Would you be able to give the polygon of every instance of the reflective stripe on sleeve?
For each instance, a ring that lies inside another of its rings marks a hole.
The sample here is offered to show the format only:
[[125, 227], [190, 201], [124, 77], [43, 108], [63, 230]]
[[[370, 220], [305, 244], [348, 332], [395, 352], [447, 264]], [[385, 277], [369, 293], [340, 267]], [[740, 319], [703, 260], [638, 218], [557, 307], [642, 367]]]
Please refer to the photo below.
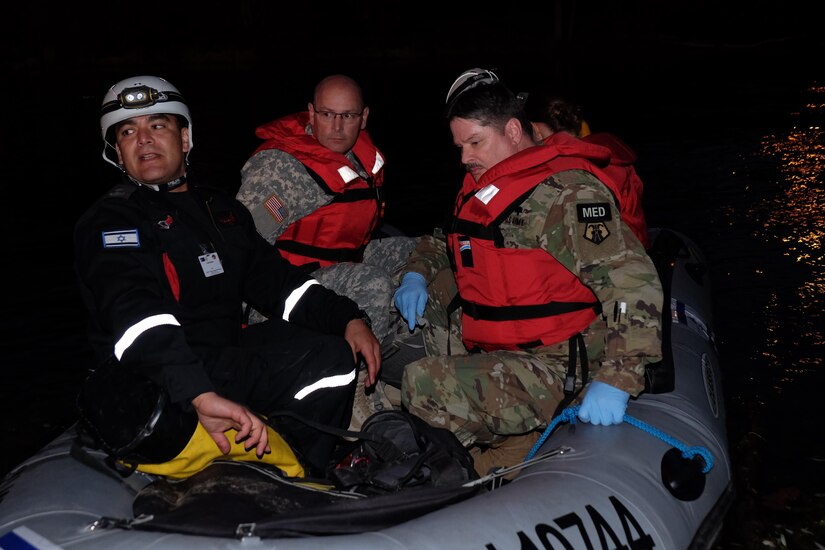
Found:
[[286, 300], [284, 307], [283, 320], [288, 321], [292, 310], [297, 303], [309, 287], [316, 284], [320, 284], [316, 279], [310, 279], [290, 294]]
[[345, 386], [355, 380], [356, 369], [353, 369], [350, 373], [346, 374], [331, 376], [323, 378], [304, 388], [295, 394], [294, 398], [300, 400], [316, 390], [320, 389]]
[[119, 361], [123, 354], [141, 334], [150, 329], [162, 325], [169, 325], [180, 326], [180, 324], [174, 316], [170, 314], [159, 314], [144, 319], [133, 325], [127, 329], [122, 337], [115, 345], [114, 350], [115, 356]]

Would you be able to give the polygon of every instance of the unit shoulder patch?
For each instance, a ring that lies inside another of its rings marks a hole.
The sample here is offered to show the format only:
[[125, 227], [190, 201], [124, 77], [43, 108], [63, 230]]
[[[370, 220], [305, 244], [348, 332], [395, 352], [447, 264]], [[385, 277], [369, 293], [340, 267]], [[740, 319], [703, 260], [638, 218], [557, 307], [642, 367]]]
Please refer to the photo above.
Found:
[[586, 224], [583, 236], [584, 239], [597, 245], [602, 243], [610, 236], [610, 232], [604, 223], [599, 222], [597, 223], [590, 223]]

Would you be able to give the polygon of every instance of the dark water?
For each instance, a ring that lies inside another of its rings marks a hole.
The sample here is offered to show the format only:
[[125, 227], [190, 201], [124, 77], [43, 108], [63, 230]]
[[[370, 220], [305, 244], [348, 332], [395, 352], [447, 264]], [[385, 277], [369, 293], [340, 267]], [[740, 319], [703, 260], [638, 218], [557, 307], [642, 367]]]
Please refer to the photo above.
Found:
[[[637, 149], [649, 225], [671, 227], [692, 237], [708, 256], [714, 290], [715, 328], [722, 360], [729, 433], [737, 494], [719, 548], [753, 548], [784, 539], [789, 548], [817, 548], [814, 541], [825, 544], [825, 445], [819, 425], [825, 417], [823, 354], [825, 318], [825, 70], [810, 61], [824, 52], [820, 42], [753, 43], [734, 47], [711, 43], [689, 44], [661, 41], [656, 52], [635, 50], [636, 62], [614, 70], [584, 66], [579, 73], [544, 60], [545, 66], [576, 80], [575, 95], [584, 104], [591, 127], [616, 132]], [[37, 131], [18, 131], [2, 176], [9, 194], [2, 217], [3, 289], [0, 341], [3, 349], [0, 377], [0, 475], [41, 447], [74, 421], [73, 400], [89, 357], [83, 330], [84, 317], [71, 274], [71, 226], [83, 207], [104, 190], [113, 173], [99, 158], [99, 137], [95, 124], [101, 94], [110, 84], [131, 73], [150, 72], [166, 76], [193, 100], [193, 170], [235, 191], [238, 169], [256, 143], [253, 127], [304, 105], [309, 84], [332, 69], [355, 72], [372, 92], [370, 130], [388, 157], [388, 221], [414, 235], [429, 230], [441, 217], [460, 181], [456, 153], [438, 113], [444, 92], [456, 73], [473, 65], [496, 66], [518, 89], [542, 78], [533, 65], [491, 52], [455, 55], [449, 64], [409, 57], [361, 59], [357, 70], [331, 58], [316, 60], [312, 70], [262, 74], [244, 52], [235, 51], [188, 63], [185, 71], [173, 60], [136, 57], [75, 64], [70, 71], [43, 56], [14, 67], [5, 122], [15, 130], [36, 126]], [[230, 82], [239, 95], [228, 107], [209, 94], [216, 80]], [[48, 93], [63, 86], [67, 93], [62, 103]]]
[[[820, 548], [812, 541], [825, 542], [825, 449], [819, 425], [825, 416], [823, 354], [825, 279], [824, 225], [825, 170], [825, 88], [810, 80], [781, 99], [760, 93], [760, 101], [783, 101], [775, 105], [784, 114], [759, 128], [712, 128], [701, 141], [686, 140], [640, 146], [650, 190], [651, 217], [664, 225], [674, 224], [697, 239], [711, 263], [717, 337], [722, 360], [731, 450], [739, 496], [726, 522], [726, 546], [755, 547], [763, 540], [788, 543], [788, 548]], [[654, 189], [666, 181], [668, 187]]]

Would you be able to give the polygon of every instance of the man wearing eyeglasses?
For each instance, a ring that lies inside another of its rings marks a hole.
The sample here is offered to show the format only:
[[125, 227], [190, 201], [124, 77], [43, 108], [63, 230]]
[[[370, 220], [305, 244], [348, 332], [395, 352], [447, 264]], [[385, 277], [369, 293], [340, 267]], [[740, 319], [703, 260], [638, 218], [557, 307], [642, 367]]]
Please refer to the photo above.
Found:
[[[365, 103], [361, 87], [352, 77], [336, 74], [325, 77], [317, 84], [306, 111], [291, 114], [258, 127], [255, 134], [264, 141], [242, 168], [242, 183], [236, 197], [251, 211], [260, 234], [278, 249], [289, 262], [304, 269], [325, 286], [353, 299], [371, 318], [373, 331], [381, 341], [391, 334], [391, 296], [397, 284], [397, 275], [416, 243], [416, 239], [400, 236], [373, 239], [384, 213], [383, 187], [385, 158], [372, 141], [366, 129], [370, 109]], [[250, 315], [251, 324], [261, 319], [254, 310]], [[381, 399], [381, 392], [374, 392], [372, 399]], [[373, 408], [390, 405], [376, 401]]]

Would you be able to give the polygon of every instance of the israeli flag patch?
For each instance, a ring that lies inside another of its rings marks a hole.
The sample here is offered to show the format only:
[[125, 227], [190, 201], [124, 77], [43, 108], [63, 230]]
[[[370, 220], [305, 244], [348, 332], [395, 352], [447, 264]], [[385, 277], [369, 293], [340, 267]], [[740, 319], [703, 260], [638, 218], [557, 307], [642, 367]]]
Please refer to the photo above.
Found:
[[103, 248], [122, 248], [127, 247], [138, 248], [141, 246], [137, 229], [127, 229], [129, 230], [108, 231], [102, 232]]

